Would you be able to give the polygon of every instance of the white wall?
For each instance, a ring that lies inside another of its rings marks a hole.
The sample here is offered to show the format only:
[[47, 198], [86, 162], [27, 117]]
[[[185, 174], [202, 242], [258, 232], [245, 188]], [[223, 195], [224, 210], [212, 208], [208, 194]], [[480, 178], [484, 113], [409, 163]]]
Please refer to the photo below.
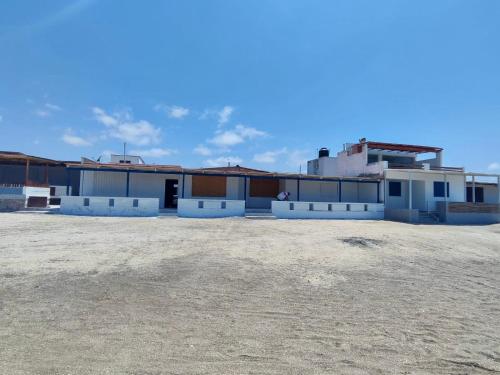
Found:
[[365, 219], [382, 220], [384, 217], [384, 204], [378, 204], [351, 203], [325, 202], [288, 202], [274, 201], [272, 204], [272, 212], [277, 218], [290, 219]]
[[[245, 202], [241, 200], [205, 199], [179, 199], [178, 204], [178, 217], [203, 218], [217, 218], [226, 217], [245, 216]], [[199, 202], [203, 202], [203, 208], [199, 207]], [[223, 201], [225, 204], [225, 208], [222, 208]]]
[[159, 174], [139, 173], [131, 173], [129, 183], [129, 197], [142, 197], [159, 198], [159, 207], [164, 209], [165, 203], [165, 180], [178, 180], [178, 196], [181, 197], [182, 191], [182, 175]]
[[[81, 171], [80, 180], [80, 195], [90, 196], [113, 197], [126, 197], [126, 172], [94, 171]], [[178, 180], [178, 195], [181, 196], [182, 188], [182, 176], [169, 174], [143, 173], [132, 172], [129, 176], [129, 197], [150, 198], [158, 198], [159, 208], [164, 208], [165, 184], [165, 180], [169, 179]]]
[[[386, 204], [386, 208], [409, 208], [408, 199], [409, 195], [408, 186], [408, 180], [411, 176], [412, 181], [422, 181], [417, 184], [412, 183], [412, 204], [418, 204], [418, 207], [411, 207], [416, 209], [436, 211], [436, 202], [446, 201], [455, 202], [465, 202], [465, 180], [463, 174], [452, 174], [436, 172], [412, 171], [412, 172], [396, 170], [386, 170], [385, 175], [387, 180], [402, 181], [402, 197], [388, 197], [388, 183], [387, 181]], [[449, 182], [450, 186], [450, 197], [434, 197], [434, 181]]]
[[480, 186], [483, 187], [484, 197], [484, 202], [487, 203], [500, 203], [499, 200], [500, 198], [498, 188], [496, 185], [484, 185], [476, 184], [476, 186]]
[[308, 173], [315, 174], [316, 171], [321, 176], [345, 176], [351, 177], [363, 175], [374, 174], [381, 175], [387, 164], [386, 162], [373, 163], [369, 164], [367, 163], [368, 157], [367, 158], [368, 152], [366, 145], [365, 145], [360, 153], [348, 155], [347, 152], [339, 152], [336, 157], [323, 157], [318, 159], [318, 170], [314, 171], [314, 161], [308, 164]]
[[[63, 214], [74, 215], [97, 216], [158, 216], [159, 212], [159, 202], [158, 198], [135, 198], [112, 197], [78, 196], [63, 196], [61, 200], [60, 212]], [[134, 199], [138, 199], [138, 207], [133, 207], [133, 203]], [[84, 206], [85, 197], [89, 199], [89, 206]], [[114, 199], [114, 206], [110, 207], [109, 202], [110, 199]]]

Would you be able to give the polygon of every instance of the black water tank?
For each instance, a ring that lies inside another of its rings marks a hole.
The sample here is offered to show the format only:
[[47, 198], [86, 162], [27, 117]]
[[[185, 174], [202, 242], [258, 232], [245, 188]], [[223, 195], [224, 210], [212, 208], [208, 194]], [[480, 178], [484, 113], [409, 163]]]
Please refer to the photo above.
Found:
[[324, 147], [319, 150], [319, 158], [324, 157], [329, 157], [329, 149]]

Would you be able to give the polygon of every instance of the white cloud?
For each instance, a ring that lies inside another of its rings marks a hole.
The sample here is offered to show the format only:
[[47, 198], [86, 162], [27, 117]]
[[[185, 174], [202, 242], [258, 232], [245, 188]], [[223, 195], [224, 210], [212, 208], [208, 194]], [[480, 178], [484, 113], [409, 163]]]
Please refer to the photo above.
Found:
[[230, 106], [224, 106], [217, 114], [218, 118], [218, 122], [219, 126], [223, 126], [225, 124], [229, 121], [231, 116], [234, 111], [234, 108]]
[[50, 111], [41, 109], [39, 109], [35, 111], [35, 113], [38, 117], [45, 118], [50, 116], [51, 115]]
[[307, 169], [307, 162], [309, 158], [310, 154], [310, 152], [309, 151], [301, 150], [293, 150], [289, 152], [288, 153], [288, 158], [287, 164], [291, 167], [297, 168], [302, 167], [302, 172], [305, 172]]
[[495, 171], [500, 170], [500, 163], [498, 162], [494, 162], [490, 164], [489, 164], [487, 168], [490, 171]]
[[279, 150], [269, 151], [268, 151], [254, 155], [253, 160], [254, 161], [258, 163], [271, 164], [276, 163], [279, 156], [285, 154], [287, 151], [286, 147]]
[[169, 118], [181, 119], [188, 115], [189, 115], [190, 111], [189, 109], [184, 107], [175, 105], [171, 106], [168, 106], [163, 104], [159, 104], [154, 107], [155, 112], [156, 111], [161, 111], [166, 113]]
[[244, 138], [236, 132], [234, 131], [226, 131], [216, 135], [215, 137], [207, 141], [214, 144], [220, 147], [228, 147], [236, 145], [244, 142]]
[[205, 164], [212, 167], [216, 167], [227, 166], [229, 162], [232, 165], [240, 164], [244, 161], [242, 159], [236, 156], [227, 156], [225, 157], [220, 157], [215, 159], [211, 159], [205, 160]]
[[60, 111], [63, 109], [59, 106], [54, 104], [48, 103], [46, 103], [45, 106], [49, 111]]
[[63, 109], [59, 106], [51, 103], [45, 103], [43, 107], [36, 110], [35, 113], [38, 117], [45, 118], [50, 116], [55, 112], [61, 111]]
[[144, 157], [158, 158], [161, 157], [169, 156], [176, 153], [176, 151], [174, 150], [163, 148], [150, 148], [152, 149], [142, 150], [132, 150], [131, 153], [134, 154]]
[[155, 144], [159, 143], [161, 130], [145, 120], [133, 121], [132, 115], [128, 112], [110, 115], [100, 108], [94, 107], [92, 110], [97, 121], [106, 126], [108, 136], [133, 144], [140, 146], [146, 146], [151, 144]]
[[198, 146], [194, 148], [193, 152], [196, 154], [204, 156], [209, 156], [213, 154], [213, 151], [209, 148], [203, 145], [198, 145]]
[[67, 129], [65, 133], [61, 138], [64, 142], [70, 145], [75, 146], [81, 147], [82, 146], [91, 146], [92, 144], [90, 141], [76, 135], [72, 134], [72, 130], [71, 129]]
[[93, 112], [97, 121], [107, 126], [114, 126], [118, 125], [118, 121], [115, 117], [108, 115], [105, 111], [98, 107], [94, 107], [93, 109], [92, 107], [92, 112]]
[[211, 119], [215, 119], [217, 122], [219, 128], [223, 126], [230, 121], [231, 115], [232, 115], [234, 111], [234, 107], [226, 105], [222, 109], [218, 110], [210, 109], [205, 109], [201, 115], [199, 117], [200, 120], [205, 120], [209, 118]]
[[234, 129], [221, 132], [217, 133], [213, 138], [208, 140], [208, 142], [214, 144], [219, 147], [230, 147], [239, 144], [243, 143], [247, 140], [251, 140], [256, 138], [261, 137], [267, 136], [267, 133], [256, 129], [251, 127], [247, 127], [239, 123]]

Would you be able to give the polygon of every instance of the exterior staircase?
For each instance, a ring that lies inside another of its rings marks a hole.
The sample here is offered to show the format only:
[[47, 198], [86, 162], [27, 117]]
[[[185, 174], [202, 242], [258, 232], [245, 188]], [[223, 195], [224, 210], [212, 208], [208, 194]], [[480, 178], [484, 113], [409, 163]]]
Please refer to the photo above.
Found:
[[440, 221], [438, 212], [432, 211], [419, 211], [419, 223], [422, 224], [438, 224]]

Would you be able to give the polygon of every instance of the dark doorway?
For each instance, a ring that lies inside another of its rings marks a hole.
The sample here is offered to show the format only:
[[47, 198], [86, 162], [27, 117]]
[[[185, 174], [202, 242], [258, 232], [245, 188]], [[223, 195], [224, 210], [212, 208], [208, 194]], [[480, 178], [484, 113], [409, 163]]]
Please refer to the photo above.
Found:
[[178, 194], [178, 180], [167, 179], [166, 181], [165, 179], [165, 200], [164, 207], [167, 208], [177, 208]]

